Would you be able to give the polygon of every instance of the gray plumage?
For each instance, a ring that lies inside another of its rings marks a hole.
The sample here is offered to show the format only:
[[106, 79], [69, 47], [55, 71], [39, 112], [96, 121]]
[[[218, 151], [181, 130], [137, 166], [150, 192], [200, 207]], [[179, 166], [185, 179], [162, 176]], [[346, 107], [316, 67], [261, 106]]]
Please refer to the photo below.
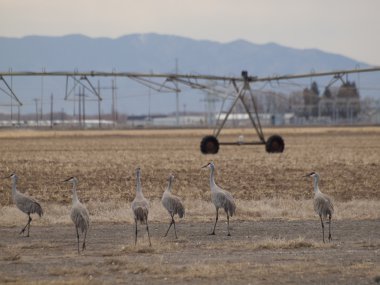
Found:
[[28, 228], [27, 235], [29, 238], [30, 226], [32, 219], [30, 215], [35, 213], [39, 215], [40, 218], [43, 214], [43, 210], [40, 204], [33, 198], [25, 194], [19, 192], [17, 189], [16, 185], [18, 180], [18, 176], [14, 173], [13, 173], [9, 176], [5, 178], [11, 178], [12, 182], [12, 198], [14, 203], [17, 207], [17, 208], [28, 215], [28, 221], [26, 225], [22, 229], [19, 234], [23, 234], [25, 232], [26, 228]]
[[89, 214], [85, 206], [80, 202], [78, 198], [76, 189], [77, 187], [78, 181], [76, 177], [71, 177], [67, 179], [63, 182], [71, 182], [73, 185], [72, 191], [73, 195], [72, 200], [72, 206], [70, 214], [71, 219], [75, 225], [77, 238], [77, 246], [78, 254], [80, 253], [79, 242], [80, 244], [79, 235], [79, 230], [84, 235], [82, 247], [83, 252], [86, 248], [86, 238], [87, 234], [90, 224]]
[[314, 201], [313, 199], [314, 208], [315, 212], [319, 215], [321, 222], [323, 238], [323, 242], [325, 242], [324, 235], [324, 226], [323, 219], [329, 218], [329, 233], [328, 240], [330, 241], [332, 240], [331, 231], [331, 222], [332, 216], [334, 212], [334, 208], [333, 203], [330, 197], [320, 191], [318, 186], [319, 178], [319, 174], [315, 172], [311, 173], [305, 176], [308, 177], [313, 177], [314, 191]]
[[164, 207], [168, 212], [171, 217], [171, 221], [168, 229], [165, 235], [165, 237], [166, 237], [172, 225], [174, 226], [175, 236], [177, 239], [176, 226], [174, 217], [177, 213], [180, 218], [183, 218], [185, 214], [185, 209], [179, 197], [175, 195], [172, 194], [172, 184], [174, 179], [174, 175], [170, 175], [168, 181], [168, 185], [166, 189], [163, 194], [161, 201]]
[[231, 194], [227, 191], [222, 189], [218, 186], [216, 184], [214, 179], [214, 175], [215, 167], [213, 162], [211, 162], [206, 165], [202, 167], [209, 167], [210, 169], [210, 181], [211, 195], [211, 199], [216, 209], [216, 218], [214, 226], [213, 231], [210, 235], [215, 235], [215, 229], [218, 219], [218, 214], [219, 208], [223, 208], [227, 215], [227, 224], [228, 236], [230, 236], [229, 221], [230, 216], [232, 217], [235, 213], [236, 209], [236, 205], [234, 200]]
[[150, 238], [148, 222], [149, 206], [149, 202], [144, 196], [142, 192], [141, 183], [141, 172], [140, 168], [136, 168], [136, 195], [134, 199], [131, 204], [131, 207], [133, 212], [135, 223], [135, 246], [137, 242], [137, 223], [139, 222], [142, 224], [146, 224], [146, 228], [148, 236], [150, 246], [151, 246], [151, 242]]

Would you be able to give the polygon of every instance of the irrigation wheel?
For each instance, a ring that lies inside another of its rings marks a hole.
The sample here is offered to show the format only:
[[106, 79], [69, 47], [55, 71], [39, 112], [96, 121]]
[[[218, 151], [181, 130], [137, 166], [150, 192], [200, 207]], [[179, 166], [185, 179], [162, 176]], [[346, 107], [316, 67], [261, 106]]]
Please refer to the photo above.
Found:
[[219, 150], [219, 143], [216, 137], [211, 135], [209, 136], [205, 136], [202, 140], [200, 144], [200, 149], [203, 154], [216, 154]]
[[282, 137], [278, 135], [272, 135], [271, 138], [270, 136], [266, 142], [266, 151], [269, 153], [281, 153], [284, 151], [285, 145], [284, 141]]

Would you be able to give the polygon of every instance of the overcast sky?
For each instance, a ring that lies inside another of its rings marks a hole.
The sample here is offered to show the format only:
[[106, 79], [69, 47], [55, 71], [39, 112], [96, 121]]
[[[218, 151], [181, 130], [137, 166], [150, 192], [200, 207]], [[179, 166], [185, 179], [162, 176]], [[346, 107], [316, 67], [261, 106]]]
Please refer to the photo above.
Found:
[[58, 36], [72, 34], [81, 34], [93, 37], [107, 37], [114, 38], [131, 33], [155, 33], [177, 35], [197, 39], [204, 39], [222, 42], [244, 39], [254, 43], [265, 43], [272, 42], [295, 48], [316, 48], [326, 51], [344, 55], [372, 65], [380, 65], [380, 1], [376, 0], [215, 0], [110, 0], [103, 1], [96, 0], [0, 0], [0, 36], [19, 37], [30, 35], [41, 35]]

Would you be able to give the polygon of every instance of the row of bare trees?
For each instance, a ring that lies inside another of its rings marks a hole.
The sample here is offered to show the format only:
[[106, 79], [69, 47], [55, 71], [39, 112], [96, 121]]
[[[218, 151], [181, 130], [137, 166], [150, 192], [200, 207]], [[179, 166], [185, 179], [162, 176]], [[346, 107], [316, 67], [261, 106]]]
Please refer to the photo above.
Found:
[[[326, 87], [323, 93], [321, 94], [317, 83], [312, 81], [311, 86], [300, 91], [293, 92], [289, 95], [272, 91], [256, 91], [255, 95], [257, 107], [259, 113], [284, 113], [288, 112], [293, 113], [298, 117], [302, 117], [307, 119], [319, 117], [325, 117], [333, 119], [353, 119], [357, 118], [361, 110], [360, 95], [355, 82], [346, 81], [339, 87]], [[252, 102], [247, 95], [244, 101], [250, 106], [250, 110], [253, 110]], [[239, 103], [236, 108], [236, 112], [244, 112], [244, 107]]]
[[323, 116], [333, 118], [356, 118], [360, 112], [360, 95], [355, 83], [348, 81], [343, 83], [340, 87], [326, 87], [322, 95], [320, 95], [319, 89], [317, 83], [313, 82], [310, 87], [303, 90], [304, 108], [304, 115], [306, 118], [310, 117], [318, 117]]

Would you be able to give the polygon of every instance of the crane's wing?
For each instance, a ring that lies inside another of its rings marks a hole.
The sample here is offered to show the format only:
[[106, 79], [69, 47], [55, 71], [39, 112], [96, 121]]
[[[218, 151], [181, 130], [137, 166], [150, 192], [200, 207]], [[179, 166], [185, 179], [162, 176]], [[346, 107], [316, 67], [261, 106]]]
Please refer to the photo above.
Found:
[[317, 214], [322, 216], [325, 217], [328, 215], [332, 215], [334, 213], [334, 209], [333, 204], [331, 198], [326, 195], [322, 193], [319, 193], [315, 195], [314, 200], [314, 209]]
[[29, 214], [36, 213], [41, 217], [43, 214], [43, 210], [40, 204], [33, 198], [25, 194], [18, 192], [17, 191], [14, 201], [16, 205], [19, 209], [25, 213]]
[[221, 190], [215, 193], [215, 197], [213, 198], [217, 200], [217, 204], [221, 207], [224, 208], [225, 212], [232, 216], [235, 214], [236, 209], [236, 205], [234, 200], [232, 196], [228, 191], [220, 189]]
[[167, 194], [163, 197], [162, 202], [163, 206], [166, 208], [169, 213], [174, 215], [177, 214], [178, 214], [181, 219], [185, 214], [185, 209], [183, 204], [180, 198], [179, 197], [172, 194]]
[[89, 214], [86, 208], [83, 204], [79, 203], [77, 203], [72, 207], [71, 214], [71, 218], [76, 227], [80, 229], [82, 232], [82, 233], [88, 229], [89, 227], [90, 220], [89, 218]]
[[131, 207], [133, 211], [136, 209], [141, 207], [142, 208], [146, 208], [148, 211], [149, 207], [149, 203], [145, 198], [143, 199], [137, 199], [133, 200], [132, 204], [131, 202]]

